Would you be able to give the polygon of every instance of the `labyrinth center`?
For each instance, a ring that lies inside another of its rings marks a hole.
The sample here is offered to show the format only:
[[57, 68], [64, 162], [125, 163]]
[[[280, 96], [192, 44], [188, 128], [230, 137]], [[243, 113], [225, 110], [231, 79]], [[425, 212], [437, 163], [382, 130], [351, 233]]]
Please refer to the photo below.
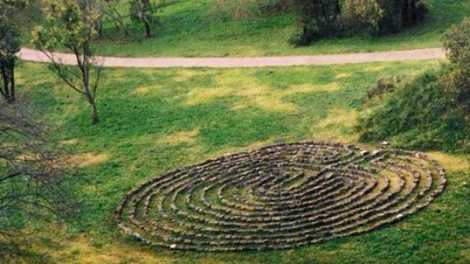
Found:
[[349, 146], [314, 143], [310, 142], [274, 145], [251, 151], [228, 155], [178, 170], [152, 180], [129, 192], [116, 210], [115, 221], [123, 232], [147, 243], [172, 249], [207, 251], [230, 251], [276, 249], [287, 249], [360, 233], [397, 221], [425, 207], [443, 191], [446, 182], [444, 170], [437, 162], [420, 153], [400, 150], [383, 149], [372, 151], [362, 150], [355, 146]]

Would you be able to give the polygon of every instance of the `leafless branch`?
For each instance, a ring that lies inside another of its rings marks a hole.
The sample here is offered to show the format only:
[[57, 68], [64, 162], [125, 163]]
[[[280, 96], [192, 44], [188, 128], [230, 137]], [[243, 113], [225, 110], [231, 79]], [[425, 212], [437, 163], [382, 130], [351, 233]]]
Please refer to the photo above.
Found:
[[72, 191], [68, 185], [69, 174], [62, 169], [58, 153], [51, 150], [46, 139], [48, 130], [32, 116], [32, 111], [28, 109], [29, 105], [19, 101], [15, 104], [0, 103], [0, 136], [2, 140], [0, 146], [0, 230], [7, 230], [9, 226], [4, 226], [12, 212], [17, 212], [26, 217], [30, 215], [52, 215], [62, 218], [72, 215], [77, 206]]

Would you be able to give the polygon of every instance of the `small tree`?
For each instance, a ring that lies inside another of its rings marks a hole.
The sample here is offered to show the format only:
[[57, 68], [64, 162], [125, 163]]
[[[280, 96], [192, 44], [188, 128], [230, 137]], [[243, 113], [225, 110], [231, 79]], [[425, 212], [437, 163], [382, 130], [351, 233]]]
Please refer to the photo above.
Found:
[[21, 220], [30, 217], [53, 215], [66, 220], [75, 216], [76, 203], [73, 197], [69, 179], [70, 175], [61, 170], [61, 164], [58, 153], [51, 151], [47, 137], [47, 128], [34, 117], [35, 111], [26, 103], [22, 100], [18, 100], [15, 104], [0, 103], [0, 238], [10, 238], [14, 236], [9, 230], [21, 228]]
[[459, 103], [467, 113], [470, 113], [470, 18], [466, 18], [461, 24], [451, 27], [444, 35], [444, 45], [447, 50], [448, 58], [451, 63], [451, 67], [450, 72], [445, 75], [441, 78], [441, 84], [447, 91], [447, 95], [453, 100]]
[[152, 38], [153, 36], [152, 30], [153, 26], [156, 22], [153, 16], [156, 11], [157, 7], [151, 0], [132, 0], [131, 5], [130, 11], [132, 20], [134, 21], [143, 23], [145, 30], [145, 34], [147, 38]]
[[[93, 124], [99, 123], [99, 118], [95, 100], [102, 67], [99, 64], [94, 54], [92, 46], [98, 35], [96, 28], [97, 22], [101, 17], [100, 8], [101, 4], [99, 0], [44, 0], [46, 21], [46, 26], [37, 26], [33, 33], [33, 43], [47, 55], [51, 61], [51, 69], [71, 88], [85, 97], [91, 108], [91, 119]], [[67, 66], [51, 51], [59, 46], [74, 54], [77, 63], [75, 67]]]
[[15, 75], [14, 73], [16, 54], [20, 49], [18, 38], [19, 35], [17, 21], [18, 16], [17, 15], [20, 10], [24, 7], [26, 1], [10, 0], [0, 0], [0, 72], [2, 80], [0, 86], [2, 87], [0, 91], [5, 100], [9, 103], [13, 103], [15, 100]]

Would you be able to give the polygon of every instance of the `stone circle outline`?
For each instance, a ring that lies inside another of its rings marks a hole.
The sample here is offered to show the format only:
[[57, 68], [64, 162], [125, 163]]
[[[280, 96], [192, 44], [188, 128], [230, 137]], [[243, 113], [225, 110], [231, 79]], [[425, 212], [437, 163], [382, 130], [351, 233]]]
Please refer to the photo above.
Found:
[[[255, 250], [289, 249], [327, 241], [332, 239], [364, 233], [398, 221], [428, 206], [446, 187], [446, 172], [438, 162], [419, 152], [384, 148], [371, 151], [350, 145], [310, 142], [294, 142], [266, 146], [258, 149], [229, 154], [170, 172], [146, 182], [126, 194], [123, 200], [115, 210], [114, 221], [122, 232], [147, 244], [170, 249], [216, 252]], [[200, 196], [196, 206], [192, 200], [195, 191]], [[166, 202], [170, 193], [171, 203]], [[231, 193], [223, 193], [227, 188]], [[182, 221], [189, 218], [192, 222]], [[218, 186], [216, 193], [213, 187]], [[279, 182], [275, 187], [273, 182]]]

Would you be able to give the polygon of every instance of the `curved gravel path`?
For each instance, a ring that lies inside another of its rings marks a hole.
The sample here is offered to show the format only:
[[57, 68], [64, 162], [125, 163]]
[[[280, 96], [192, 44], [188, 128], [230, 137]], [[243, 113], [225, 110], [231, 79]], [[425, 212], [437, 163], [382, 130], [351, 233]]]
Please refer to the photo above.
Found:
[[[234, 57], [206, 58], [163, 58], [155, 57], [135, 58], [113, 57], [97, 57], [104, 67], [125, 67], [129, 68], [136, 67], [144, 68], [193, 67], [223, 68], [281, 66], [312, 65], [324, 65], [343, 64], [373, 62], [398, 61], [436, 59], [445, 59], [445, 51], [440, 48], [432, 48], [430, 49], [425, 49], [398, 51], [375, 52], [369, 53], [357, 53], [303, 56], [287, 56], [265, 57], [242, 57], [238, 58]], [[18, 55], [21, 60], [37, 62], [49, 62], [48, 57], [40, 51], [26, 48], [22, 48]], [[54, 56], [66, 64], [72, 65], [76, 63], [74, 55], [62, 53], [54, 53]]]

